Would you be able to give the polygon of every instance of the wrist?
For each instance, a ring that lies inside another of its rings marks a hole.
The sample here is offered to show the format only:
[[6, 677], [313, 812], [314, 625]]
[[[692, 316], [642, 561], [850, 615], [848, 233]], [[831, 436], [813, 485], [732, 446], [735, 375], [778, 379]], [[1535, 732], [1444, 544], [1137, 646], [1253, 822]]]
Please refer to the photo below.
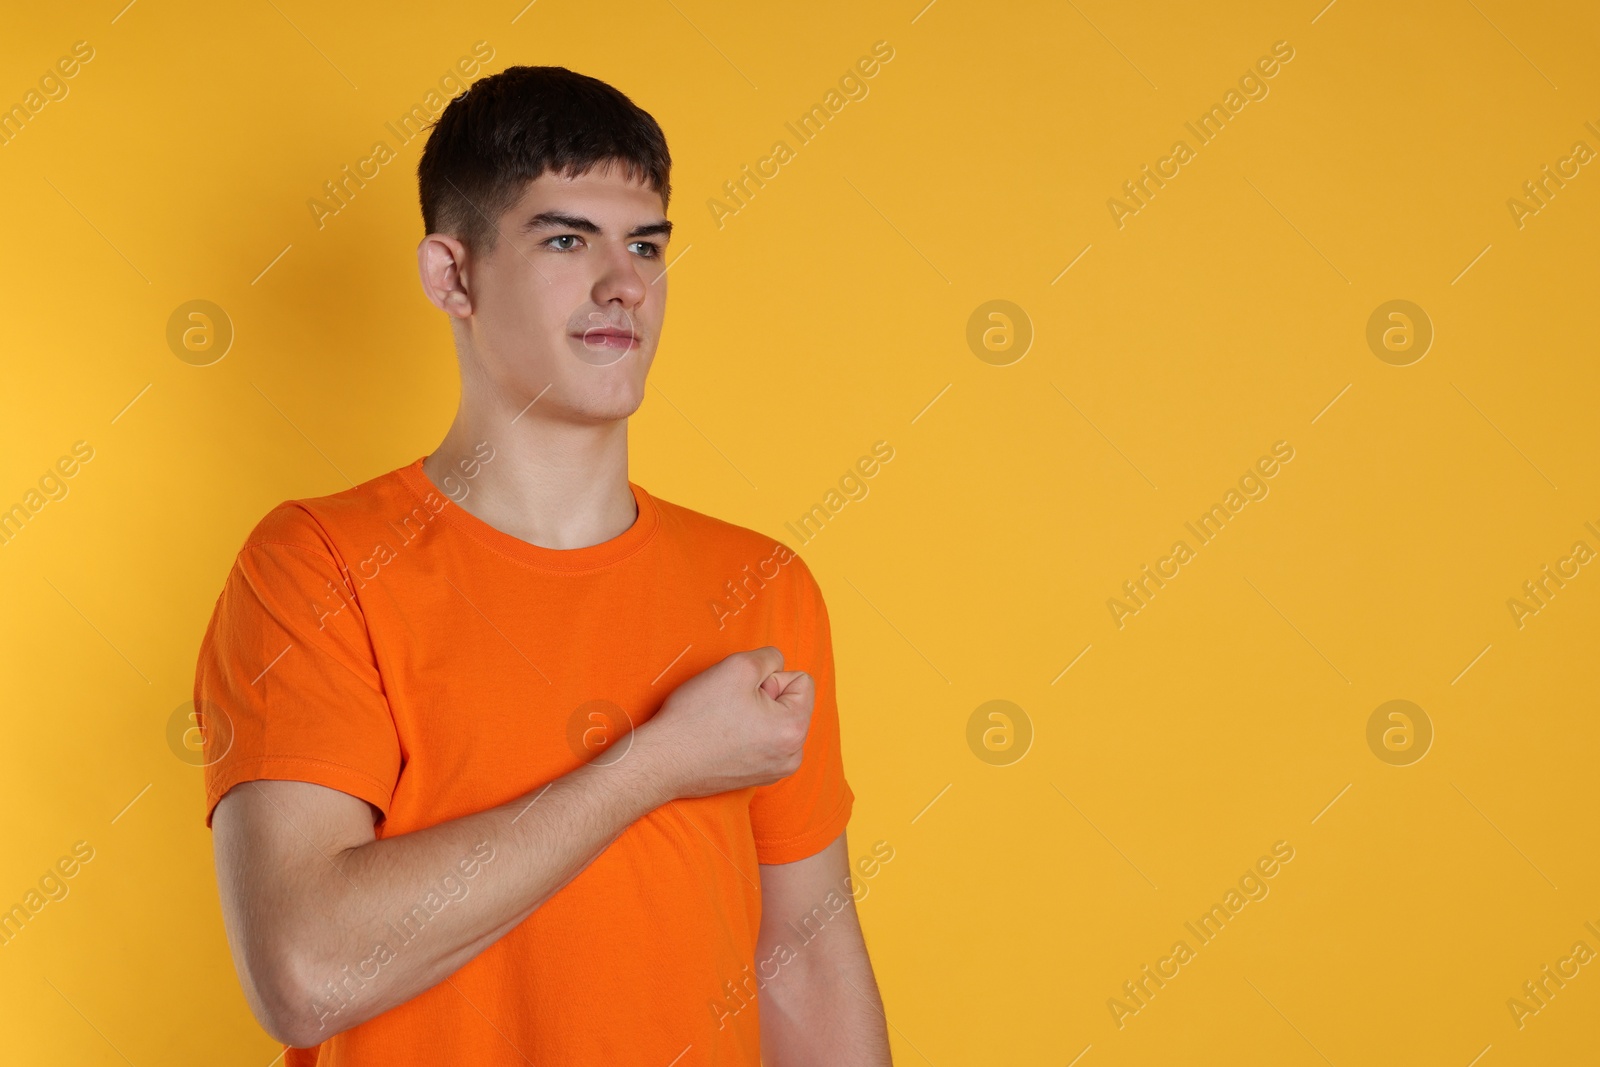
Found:
[[595, 769], [611, 773], [620, 773], [629, 793], [642, 808], [641, 814], [654, 810], [677, 798], [679, 794], [677, 764], [669, 745], [663, 744], [658, 729], [653, 729], [649, 722], [633, 730], [627, 741], [627, 751], [615, 762]]

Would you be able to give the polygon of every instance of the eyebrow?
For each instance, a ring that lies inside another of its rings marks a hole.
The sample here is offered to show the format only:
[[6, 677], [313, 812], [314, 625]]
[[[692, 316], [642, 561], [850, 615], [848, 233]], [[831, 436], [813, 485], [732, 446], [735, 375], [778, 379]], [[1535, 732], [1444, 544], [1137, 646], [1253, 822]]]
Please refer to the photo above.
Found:
[[[597, 235], [602, 232], [600, 227], [588, 218], [556, 211], [545, 211], [533, 215], [523, 223], [519, 232], [526, 234], [542, 229], [559, 228], [570, 229]], [[660, 234], [670, 237], [673, 226], [672, 222], [664, 219], [657, 222], [637, 226], [626, 235], [630, 237], [642, 237]]]

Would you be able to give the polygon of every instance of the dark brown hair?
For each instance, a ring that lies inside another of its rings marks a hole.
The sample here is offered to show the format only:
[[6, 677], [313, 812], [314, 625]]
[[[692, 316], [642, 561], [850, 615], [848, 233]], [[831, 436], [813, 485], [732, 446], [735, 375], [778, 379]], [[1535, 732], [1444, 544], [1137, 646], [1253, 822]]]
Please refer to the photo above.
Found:
[[647, 182], [668, 204], [671, 160], [664, 134], [654, 118], [609, 84], [558, 66], [513, 66], [479, 81], [451, 101], [432, 126], [418, 165], [419, 198], [426, 233], [446, 233], [460, 240], [472, 254], [488, 254], [497, 244], [497, 220], [518, 201], [529, 183], [548, 171], [571, 177], [601, 165], [621, 165], [630, 179]]

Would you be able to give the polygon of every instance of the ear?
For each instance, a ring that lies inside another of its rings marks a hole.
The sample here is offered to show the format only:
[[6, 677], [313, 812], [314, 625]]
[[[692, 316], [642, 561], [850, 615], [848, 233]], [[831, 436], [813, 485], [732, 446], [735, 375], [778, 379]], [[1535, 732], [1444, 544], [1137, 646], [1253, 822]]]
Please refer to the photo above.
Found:
[[472, 300], [467, 288], [466, 268], [467, 258], [465, 246], [457, 239], [446, 234], [434, 233], [425, 237], [418, 247], [418, 262], [420, 278], [425, 295], [437, 307], [456, 318], [468, 318], [472, 313]]

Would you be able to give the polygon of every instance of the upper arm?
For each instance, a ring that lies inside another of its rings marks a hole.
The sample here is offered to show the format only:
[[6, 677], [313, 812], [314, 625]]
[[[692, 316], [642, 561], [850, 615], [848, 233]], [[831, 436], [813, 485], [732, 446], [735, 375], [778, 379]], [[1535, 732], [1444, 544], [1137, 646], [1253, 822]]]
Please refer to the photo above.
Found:
[[322, 935], [315, 920], [331, 912], [330, 897], [346, 880], [336, 866], [340, 853], [374, 840], [374, 813], [386, 814], [402, 765], [401, 746], [358, 592], [348, 580], [334, 544], [314, 516], [287, 503], [272, 510], [254, 529], [230, 570], [199, 648], [194, 687], [194, 716], [203, 743], [207, 825], [212, 827], [219, 889], [229, 945], [250, 1006], [268, 1032], [283, 1038], [308, 1005], [300, 985], [306, 950]]
[[757, 788], [751, 798], [750, 813], [758, 862], [778, 868], [815, 855], [842, 833], [850, 818], [854, 797], [844, 772], [830, 624], [821, 589], [798, 555], [787, 565], [798, 587], [794, 602], [794, 635], [784, 667], [809, 673], [814, 681], [814, 703], [800, 768], [794, 773], [774, 783]]
[[844, 947], [859, 944], [860, 936], [850, 873], [847, 836], [843, 831], [828, 845], [814, 855], [788, 863], [760, 865], [762, 914], [757, 950], [758, 963], [771, 959], [780, 969], [793, 959], [805, 957], [811, 946]]
[[321, 935], [314, 920], [330, 912], [329, 894], [345, 880], [334, 864], [341, 853], [374, 839], [374, 812], [386, 812], [401, 770], [401, 746], [359, 597], [339, 564], [339, 554], [317, 520], [301, 508], [285, 504], [273, 509], [252, 532], [227, 575], [198, 652], [192, 708], [203, 744], [207, 823], [212, 829], [219, 890], [228, 941], [248, 1002], [267, 1032], [284, 1039], [308, 1006], [300, 986], [305, 950]]
[[886, 1019], [857, 915], [845, 833], [841, 833], [830, 845], [813, 855], [791, 863], [761, 866], [763, 912], [756, 959], [761, 1001], [760, 1017], [762, 1060], [777, 1067], [817, 1063], [847, 1063], [892, 1067]]
[[212, 823], [215, 862], [226, 936], [247, 1000], [262, 1027], [275, 1037], [293, 1044], [293, 1022], [305, 1009], [300, 941], [309, 928], [307, 912], [325, 905], [327, 893], [345, 876], [340, 866], [345, 852], [374, 840], [375, 809], [366, 801], [323, 785], [297, 781], [259, 780], [241, 783], [228, 791], [215, 806]]

